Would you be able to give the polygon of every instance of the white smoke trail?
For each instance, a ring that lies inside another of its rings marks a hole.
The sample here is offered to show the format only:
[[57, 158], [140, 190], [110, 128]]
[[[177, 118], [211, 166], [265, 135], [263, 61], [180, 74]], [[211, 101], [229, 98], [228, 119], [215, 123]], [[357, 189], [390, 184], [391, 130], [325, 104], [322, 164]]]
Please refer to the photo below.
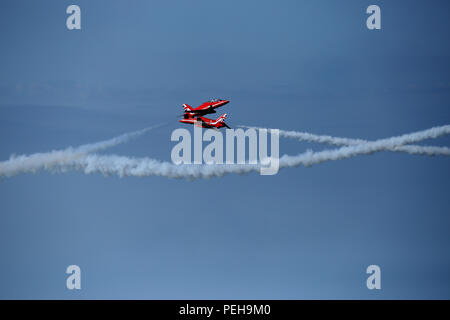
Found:
[[[132, 158], [120, 156], [103, 156], [94, 154], [78, 159], [74, 159], [68, 163], [63, 164], [53, 167], [54, 170], [66, 171], [72, 169], [82, 170], [85, 174], [97, 173], [101, 173], [105, 175], [132, 176], [162, 176], [172, 178], [185, 178], [190, 179], [220, 177], [226, 174], [233, 173], [242, 174], [260, 170], [260, 165], [241, 164], [221, 165], [175, 165], [169, 162], [163, 162], [149, 158]], [[309, 166], [327, 161], [331, 161], [343, 159], [359, 155], [370, 154], [376, 152], [390, 150], [406, 144], [417, 142], [427, 139], [434, 138], [444, 135], [450, 134], [450, 124], [396, 137], [387, 138], [361, 144], [315, 152], [310, 151], [294, 156], [283, 155], [280, 159], [280, 168], [296, 167], [300, 165]]]
[[69, 147], [65, 149], [27, 155], [11, 156], [9, 160], [0, 162], [0, 178], [4, 176], [9, 177], [20, 173], [35, 172], [41, 169], [49, 169], [57, 165], [63, 165], [75, 159], [80, 159], [89, 153], [100, 151], [121, 144], [125, 143], [132, 139], [140, 136], [152, 129], [161, 126], [161, 124], [118, 136], [107, 140], [95, 143], [83, 145], [76, 147]]
[[[305, 132], [289, 131], [279, 129], [279, 135], [282, 137], [294, 139], [301, 141], [311, 142], [316, 143], [321, 143], [340, 146], [345, 146], [363, 144], [370, 142], [369, 140], [346, 138], [329, 136], [330, 135], [318, 135]], [[387, 151], [400, 152], [405, 152], [410, 154], [425, 155], [433, 156], [438, 155], [450, 156], [450, 148], [446, 147], [430, 146], [408, 145], [402, 145], [387, 149]], [[241, 125], [240, 127], [246, 128], [261, 129], [263, 128], [245, 126]]]

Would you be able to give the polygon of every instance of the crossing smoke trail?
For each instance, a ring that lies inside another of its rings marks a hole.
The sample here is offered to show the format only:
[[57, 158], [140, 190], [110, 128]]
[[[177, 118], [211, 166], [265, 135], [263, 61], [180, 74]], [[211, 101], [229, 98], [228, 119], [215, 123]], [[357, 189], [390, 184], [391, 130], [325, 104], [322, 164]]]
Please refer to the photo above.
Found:
[[132, 139], [136, 138], [155, 128], [162, 126], [162, 124], [129, 133], [126, 133], [116, 137], [103, 141], [95, 143], [83, 145], [76, 147], [69, 147], [62, 150], [58, 150], [42, 153], [38, 153], [27, 155], [11, 156], [9, 160], [0, 162], [0, 178], [4, 176], [9, 177], [20, 173], [35, 172], [41, 169], [48, 169], [58, 165], [63, 165], [75, 159], [80, 159], [89, 153], [101, 151], [127, 142]]
[[[349, 138], [335, 137], [327, 135], [318, 135], [305, 132], [289, 131], [279, 129], [279, 136], [287, 138], [296, 139], [300, 141], [304, 141], [308, 142], [329, 144], [330, 145], [345, 146], [363, 144], [370, 142], [371, 141], [360, 139], [353, 139]], [[400, 146], [394, 147], [386, 151], [401, 152], [405, 152], [410, 154], [425, 155], [433, 156], [437, 155], [450, 156], [450, 148], [446, 147], [429, 146], [407, 145]], [[262, 128], [246, 126], [241, 125], [240, 127], [245, 128], [262, 129]]]
[[[103, 156], [94, 154], [78, 159], [74, 159], [68, 163], [53, 167], [53, 170], [60, 171], [64, 171], [74, 169], [82, 170], [85, 174], [98, 173], [103, 173], [104, 175], [133, 176], [162, 176], [172, 178], [183, 178], [190, 179], [220, 177], [226, 174], [233, 173], [242, 174], [260, 170], [260, 165], [254, 165], [246, 164], [240, 165], [236, 164], [210, 165], [175, 165], [169, 162], [163, 162], [149, 158], [132, 158], [120, 156]], [[283, 155], [280, 159], [280, 168], [296, 167], [301, 165], [308, 166], [325, 162], [343, 159], [359, 155], [370, 154], [376, 152], [390, 150], [404, 145], [421, 141], [427, 139], [439, 137], [450, 133], [450, 124], [396, 137], [387, 138], [361, 144], [315, 152], [310, 151], [294, 156]]]

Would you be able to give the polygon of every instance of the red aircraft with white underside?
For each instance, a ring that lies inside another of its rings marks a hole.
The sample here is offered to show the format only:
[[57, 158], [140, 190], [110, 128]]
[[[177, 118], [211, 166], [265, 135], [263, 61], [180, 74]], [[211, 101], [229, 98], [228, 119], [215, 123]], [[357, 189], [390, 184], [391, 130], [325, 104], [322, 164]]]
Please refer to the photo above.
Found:
[[230, 128], [224, 121], [226, 119], [227, 115], [228, 114], [224, 114], [215, 120], [199, 116], [182, 119], [181, 118], [180, 122], [189, 124], [193, 124], [197, 126], [200, 126], [204, 128], [216, 128], [218, 129], [223, 127]]
[[214, 128], [218, 129], [223, 127], [230, 128], [224, 121], [228, 114], [224, 114], [215, 120], [203, 117], [203, 115], [217, 112], [214, 109], [222, 106], [230, 102], [227, 100], [217, 99], [213, 99], [209, 101], [204, 103], [197, 108], [193, 108], [186, 104], [182, 104], [185, 111], [183, 119], [179, 120], [181, 123], [194, 124], [201, 127], [206, 128]]
[[187, 104], [183, 104], [183, 106], [185, 113], [188, 113], [196, 115], [202, 116], [207, 114], [216, 113], [215, 109], [220, 107], [230, 102], [229, 101], [229, 100], [216, 99], [212, 99], [209, 101], [205, 102], [197, 108], [193, 108]]

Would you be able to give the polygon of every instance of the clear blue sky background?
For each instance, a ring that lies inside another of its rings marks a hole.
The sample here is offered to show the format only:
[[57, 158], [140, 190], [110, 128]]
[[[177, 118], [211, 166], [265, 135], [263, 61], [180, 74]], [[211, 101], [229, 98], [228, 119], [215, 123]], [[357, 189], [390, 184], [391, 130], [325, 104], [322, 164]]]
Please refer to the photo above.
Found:
[[[448, 1], [163, 1], [0, 1], [0, 160], [6, 160], [10, 155], [51, 150], [93, 142], [171, 119], [174, 124], [154, 131], [140, 139], [106, 152], [170, 160], [170, 132], [179, 125], [176, 121], [182, 103], [196, 105], [213, 96], [232, 100], [225, 108], [231, 126], [247, 124], [358, 138], [376, 139], [450, 123], [450, 47], [448, 39], [450, 5]], [[432, 158], [393, 153], [380, 153], [306, 168], [284, 169], [274, 176], [246, 175], [190, 182], [159, 177], [137, 178], [106, 177], [75, 172], [63, 174], [42, 173], [21, 175], [0, 181], [0, 298], [262, 298], [266, 299], [331, 298], [450, 298], [450, 237], [449, 158]], [[65, 288], [66, 266], [77, 263], [82, 269], [82, 291], [70, 291]], [[82, 31], [68, 31], [65, 25], [67, 5], [77, 3], [82, 9]], [[366, 9], [369, 4], [379, 4], [382, 11], [382, 30], [370, 31], [365, 27]], [[382, 269], [382, 291], [367, 290], [365, 268], [374, 263]], [[297, 154], [309, 148], [319, 150], [325, 147], [282, 140], [281, 154]], [[450, 146], [450, 139], [444, 138], [430, 143]]]

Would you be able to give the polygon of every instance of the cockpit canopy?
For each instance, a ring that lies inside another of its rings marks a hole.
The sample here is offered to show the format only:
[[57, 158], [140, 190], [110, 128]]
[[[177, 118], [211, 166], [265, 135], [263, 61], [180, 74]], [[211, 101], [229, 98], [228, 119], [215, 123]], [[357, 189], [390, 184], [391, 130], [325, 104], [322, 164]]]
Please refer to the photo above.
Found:
[[214, 98], [209, 100], [211, 101], [209, 102], [217, 102], [222, 100], [223, 99]]

